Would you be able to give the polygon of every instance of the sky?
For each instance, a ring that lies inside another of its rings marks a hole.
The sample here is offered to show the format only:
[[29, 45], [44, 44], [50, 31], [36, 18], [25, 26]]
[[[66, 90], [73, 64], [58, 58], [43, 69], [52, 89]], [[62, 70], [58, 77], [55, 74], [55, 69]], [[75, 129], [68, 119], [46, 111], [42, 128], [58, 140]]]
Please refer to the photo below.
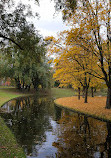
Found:
[[[36, 19], [32, 19], [32, 21], [35, 25], [36, 28], [39, 32], [44, 38], [47, 36], [53, 36], [57, 37], [57, 33], [61, 32], [60, 31], [66, 30], [70, 27], [66, 26], [66, 25], [62, 20], [62, 14], [61, 12], [57, 13], [56, 14], [55, 9], [54, 4], [55, 6], [54, 0], [39, 0], [39, 2], [40, 6], [38, 8], [38, 6], [33, 4], [32, 6], [32, 0], [29, 1], [31, 1], [32, 9], [33, 11], [38, 12], [39, 16], [40, 16], [39, 21], [36, 17]], [[102, 27], [100, 32], [101, 32], [102, 37], [105, 39], [106, 39], [106, 35], [105, 37], [106, 31], [104, 27]], [[23, 0], [26, 1], [28, 0]]]
[[43, 37], [50, 36], [52, 35], [56, 37], [58, 32], [62, 31], [68, 28], [64, 22], [63, 24], [62, 17], [62, 13], [60, 12], [55, 14], [55, 10], [54, 5], [55, 5], [53, 1], [49, 0], [41, 0], [39, 1], [40, 5], [39, 7], [36, 5], [32, 5], [33, 12], [34, 11], [38, 12], [38, 13], [40, 17], [39, 19], [35, 18], [36, 19], [32, 19], [32, 21], [34, 24], [36, 28]]

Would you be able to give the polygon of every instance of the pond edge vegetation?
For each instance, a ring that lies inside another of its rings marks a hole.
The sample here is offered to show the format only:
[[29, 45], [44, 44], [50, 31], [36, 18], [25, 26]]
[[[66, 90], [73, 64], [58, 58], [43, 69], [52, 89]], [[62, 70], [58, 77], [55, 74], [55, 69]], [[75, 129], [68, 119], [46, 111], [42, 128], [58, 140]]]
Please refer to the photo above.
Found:
[[[15, 137], [14, 136], [10, 130], [6, 125], [4, 121], [1, 117], [0, 115], [0, 143], [1, 141], [0, 150], [0, 157], [5, 158], [10, 156], [10, 158], [17, 157], [22, 158], [26, 158], [26, 156], [23, 150], [18, 144]], [[5, 101], [0, 104], [0, 108], [2, 106], [9, 101], [16, 98], [27, 96], [29, 96], [29, 94], [21, 93], [15, 94], [11, 92], [6, 92], [5, 90], [5, 93], [7, 93], [7, 98], [5, 98]], [[9, 93], [12, 94], [10, 97], [8, 97]], [[16, 151], [15, 149], [16, 146]]]

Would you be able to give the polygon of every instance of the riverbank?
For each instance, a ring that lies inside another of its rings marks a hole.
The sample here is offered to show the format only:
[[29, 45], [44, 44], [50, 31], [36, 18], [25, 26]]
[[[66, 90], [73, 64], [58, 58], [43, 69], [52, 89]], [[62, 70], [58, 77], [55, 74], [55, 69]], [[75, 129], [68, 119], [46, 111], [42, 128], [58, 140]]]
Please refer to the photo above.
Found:
[[23, 150], [18, 144], [16, 140], [16, 139], [13, 134], [10, 130], [6, 125], [2, 118], [0, 116], [0, 158], [26, 158], [26, 156]]
[[108, 120], [108, 121], [110, 120], [111, 122], [111, 109], [105, 109], [106, 99], [106, 97], [101, 96], [100, 98], [99, 96], [97, 97], [98, 96], [91, 98], [93, 97], [88, 97], [88, 103], [84, 103], [84, 98], [81, 98], [79, 101], [78, 99], [75, 95], [74, 97], [70, 97], [60, 98], [55, 100], [55, 104], [56, 104], [63, 107], [70, 109], [77, 112], [82, 112], [80, 113], [86, 114], [90, 116], [92, 116], [96, 118], [98, 118], [102, 120]]
[[[4, 158], [8, 157], [12, 158], [16, 157], [14, 158], [26, 158], [25, 154], [23, 150], [18, 144], [15, 137], [14, 136], [10, 130], [5, 124], [5, 123], [1, 117], [0, 118], [0, 158]], [[6, 102], [14, 98], [21, 97], [21, 96], [25, 96], [28, 94], [24, 94], [20, 92], [19, 92], [14, 88], [2, 88], [4, 87], [0, 88], [0, 107]]]
[[13, 88], [10, 88], [6, 87], [8, 88], [0, 88], [0, 107], [6, 102], [14, 98], [20, 97], [23, 96], [29, 95], [29, 94], [21, 92], [20, 93], [17, 89]]
[[[108, 117], [107, 119], [111, 120], [111, 110], [105, 109], [104, 109], [106, 97], [96, 97], [92, 98], [88, 97], [88, 103], [84, 105], [84, 101], [82, 97], [80, 101], [73, 95], [76, 95], [75, 91], [72, 89], [53, 88], [52, 87], [51, 92], [47, 91], [40, 90], [42, 91], [37, 93], [36, 94], [38, 95], [48, 95], [51, 93], [51, 97], [56, 98], [55, 103], [58, 104], [58, 105], [69, 109], [69, 108], [75, 111], [85, 113], [89, 115], [91, 115], [95, 117], [99, 117], [101, 119], [106, 119], [106, 116], [104, 114], [104, 110], [108, 111], [107, 112]], [[3, 158], [7, 157], [13, 158], [15, 157], [24, 158], [26, 157], [24, 153], [22, 148], [19, 146], [18, 145], [14, 136], [10, 130], [5, 124], [1, 117], [0, 118], [0, 143], [1, 141], [0, 150], [0, 157]], [[15, 88], [8, 88], [3, 89], [0, 89], [0, 106], [4, 104], [6, 102], [14, 98], [28, 95], [33, 94], [35, 94], [35, 91], [34, 93], [30, 92], [25, 94], [25, 93], [17, 91]], [[68, 97], [66, 98], [61, 98], [59, 97]], [[10, 153], [12, 153], [12, 156], [10, 157]], [[59, 98], [60, 98], [60, 99], [56, 99]], [[94, 101], [95, 98], [95, 103]], [[70, 102], [70, 107], [69, 105]], [[99, 112], [101, 113], [96, 113]], [[71, 103], [72, 101], [72, 105]], [[16, 151], [15, 149], [16, 147]], [[74, 97], [71, 97], [72, 96]], [[61, 103], [60, 101], [61, 100]]]
[[49, 90], [40, 89], [37, 91], [36, 91], [33, 89], [32, 88], [29, 92], [25, 91], [20, 91], [13, 87], [1, 87], [0, 85], [0, 107], [7, 102], [12, 99], [19, 97], [32, 95], [43, 96], [51, 95], [52, 97], [56, 98], [60, 97], [58, 98], [63, 97], [72, 96], [74, 90], [70, 89], [65, 89], [53, 88]]
[[[10, 130], [5, 124], [5, 123], [1, 117], [0, 118], [0, 158], [4, 158], [8, 157], [12, 158], [16, 157], [20, 158], [24, 158], [26, 157], [24, 153], [22, 148], [18, 145], [14, 136]], [[64, 89], [56, 88], [52, 88], [50, 92], [43, 90], [38, 91], [40, 92], [34, 92], [34, 91], [23, 93], [25, 92], [21, 92], [16, 89], [12, 87], [0, 87], [0, 107], [4, 104], [10, 100], [18, 97], [25, 96], [33, 94], [42, 95], [49, 95], [51, 93], [54, 98], [63, 97], [72, 96], [74, 94], [74, 90], [70, 89]]]

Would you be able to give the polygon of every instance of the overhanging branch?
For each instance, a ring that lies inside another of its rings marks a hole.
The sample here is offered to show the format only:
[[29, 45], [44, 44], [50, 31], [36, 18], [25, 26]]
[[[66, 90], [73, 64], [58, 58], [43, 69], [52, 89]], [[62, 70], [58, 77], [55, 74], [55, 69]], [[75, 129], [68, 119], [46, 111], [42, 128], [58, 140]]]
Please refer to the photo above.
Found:
[[2, 38], [10, 41], [17, 45], [22, 51], [24, 49], [17, 43], [12, 39], [3, 35], [0, 33], [0, 37]]

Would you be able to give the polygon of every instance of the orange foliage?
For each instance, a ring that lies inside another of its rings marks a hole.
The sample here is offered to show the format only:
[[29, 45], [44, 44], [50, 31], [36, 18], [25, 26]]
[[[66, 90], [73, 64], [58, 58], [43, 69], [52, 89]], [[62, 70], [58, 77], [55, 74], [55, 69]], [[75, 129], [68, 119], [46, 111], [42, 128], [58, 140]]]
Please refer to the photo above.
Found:
[[87, 114], [103, 119], [111, 120], [111, 110], [109, 109], [105, 109], [106, 99], [106, 97], [93, 97], [95, 98], [89, 97], [88, 103], [84, 103], [84, 98], [81, 98], [81, 100], [78, 100], [77, 97], [73, 96], [75, 97], [69, 97], [56, 99], [55, 102], [57, 104], [71, 109]]

